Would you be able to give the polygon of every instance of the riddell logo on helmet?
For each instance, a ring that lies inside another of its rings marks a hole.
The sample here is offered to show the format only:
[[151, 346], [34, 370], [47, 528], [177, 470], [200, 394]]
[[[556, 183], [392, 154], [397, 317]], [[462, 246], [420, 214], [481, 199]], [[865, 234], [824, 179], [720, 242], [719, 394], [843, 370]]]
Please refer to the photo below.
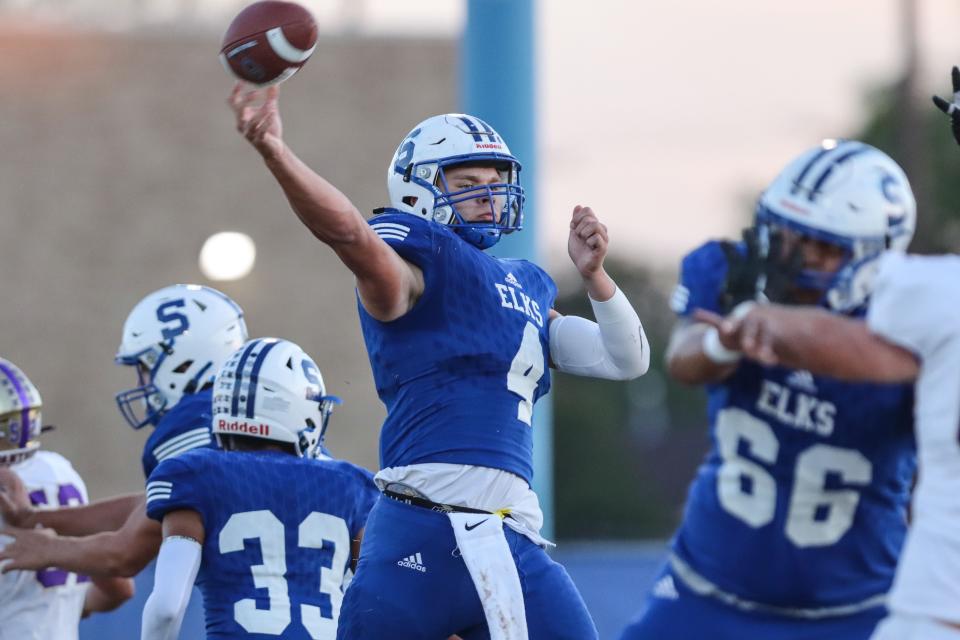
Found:
[[785, 199], [781, 199], [780, 204], [785, 208], [800, 214], [805, 215], [809, 215], [810, 211], [804, 208], [797, 205], [790, 201]]
[[481, 149], [501, 149], [504, 145], [497, 143], [484, 143], [478, 142], [475, 146]]
[[255, 435], [269, 436], [270, 432], [270, 426], [262, 423], [255, 424], [237, 421], [229, 422], [223, 419], [220, 419], [217, 426], [218, 430], [222, 431], [243, 433]]

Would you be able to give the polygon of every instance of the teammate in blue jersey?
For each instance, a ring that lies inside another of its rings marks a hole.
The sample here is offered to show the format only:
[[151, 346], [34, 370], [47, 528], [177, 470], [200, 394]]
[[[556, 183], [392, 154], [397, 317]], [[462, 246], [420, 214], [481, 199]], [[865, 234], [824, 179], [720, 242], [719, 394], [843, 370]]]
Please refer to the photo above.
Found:
[[208, 638], [266, 638], [334, 640], [346, 580], [368, 513], [378, 494], [370, 473], [350, 463], [316, 456], [336, 398], [326, 394], [321, 374], [313, 360], [292, 342], [268, 338], [249, 341], [231, 357], [217, 375], [214, 391], [213, 430], [225, 451], [199, 448], [161, 462], [147, 482], [147, 514], [162, 523], [164, 540], [159, 553], [154, 588], [144, 608], [141, 640], [176, 639], [194, 580], [203, 594]]
[[597, 321], [560, 316], [552, 309], [557, 287], [543, 270], [529, 261], [498, 259], [483, 251], [522, 225], [524, 199], [519, 164], [497, 132], [480, 119], [462, 113], [427, 118], [403, 139], [386, 171], [391, 208], [377, 212], [368, 223], [346, 196], [300, 161], [282, 139], [277, 87], [257, 91], [237, 84], [230, 98], [238, 129], [259, 152], [300, 219], [318, 239], [329, 245], [356, 277], [361, 324], [379, 396], [388, 409], [380, 444], [381, 469], [376, 480], [383, 493], [370, 515], [356, 576], [345, 598], [338, 637], [354, 640], [389, 638], [436, 639], [456, 633], [463, 638], [590, 639], [597, 631], [568, 574], [545, 553], [540, 506], [531, 488], [532, 404], [549, 390], [549, 365], [577, 374], [626, 380], [645, 373], [650, 354], [636, 311], [602, 268], [608, 245], [607, 231], [588, 206], [573, 209], [567, 250], [590, 294]]
[[[138, 386], [117, 394], [117, 403], [126, 421], [136, 430], [151, 424], [153, 429], [145, 444], [141, 460], [146, 478], [160, 462], [195, 448], [216, 446], [210, 431], [213, 376], [229, 355], [248, 338], [242, 309], [231, 298], [213, 288], [196, 285], [172, 285], [148, 294], [131, 310], [125, 322], [115, 362], [137, 372]], [[12, 533], [16, 540], [4, 550], [4, 556], [13, 560], [8, 566], [27, 569], [53, 564], [88, 574], [134, 576], [155, 557], [161, 540], [159, 525], [146, 517], [143, 493], [108, 498], [79, 508], [38, 511], [22, 499], [15, 504], [9, 495], [0, 494], [0, 510], [6, 522], [24, 528]], [[31, 530], [38, 524], [51, 528], [66, 537], [53, 537]]]
[[[887, 604], [890, 614], [877, 628], [870, 640], [960, 640], [960, 526], [957, 497], [960, 492], [960, 399], [957, 382], [960, 377], [960, 258], [956, 256], [910, 256], [889, 252], [876, 261], [863, 267], [874, 288], [866, 318], [847, 318], [818, 309], [769, 305], [755, 306], [733, 318], [700, 311], [697, 318], [718, 328], [721, 337], [742, 349], [745, 357], [772, 365], [803, 367], [841, 379], [880, 382], [912, 381], [916, 389], [915, 425], [920, 471], [912, 499], [910, 528]], [[952, 133], [960, 144], [960, 69], [953, 67], [953, 102], [934, 96], [935, 104], [951, 117]]]
[[861, 265], [888, 249], [904, 251], [914, 228], [915, 203], [905, 174], [888, 156], [868, 145], [852, 141], [828, 141], [793, 160], [760, 197], [754, 228], [745, 233], [746, 244], [708, 242], [684, 258], [673, 306], [681, 317], [666, 355], [671, 375], [686, 383], [707, 385], [711, 449], [691, 485], [683, 521], [673, 540], [668, 565], [648, 597], [642, 615], [623, 632], [622, 640], [656, 640], [709, 637], [713, 640], [795, 640], [820, 638], [867, 639], [881, 618], [906, 530], [906, 510], [915, 467], [915, 448], [912, 433], [913, 396], [911, 386], [853, 383], [745, 359], [712, 327], [691, 318], [695, 309], [741, 313], [759, 296], [860, 318], [870, 288], [868, 279], [855, 277]]

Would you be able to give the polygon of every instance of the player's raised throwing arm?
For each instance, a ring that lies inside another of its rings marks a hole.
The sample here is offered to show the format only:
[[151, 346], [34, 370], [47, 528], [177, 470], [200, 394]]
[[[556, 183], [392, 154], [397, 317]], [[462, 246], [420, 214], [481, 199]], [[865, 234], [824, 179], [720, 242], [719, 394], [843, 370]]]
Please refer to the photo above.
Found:
[[574, 316], [562, 316], [552, 309], [550, 313], [550, 354], [552, 364], [559, 370], [579, 375], [618, 380], [632, 379], [644, 374], [649, 367], [650, 353], [649, 345], [636, 311], [603, 268], [609, 240], [606, 226], [599, 222], [591, 208], [578, 206], [573, 210], [568, 241], [568, 253], [583, 279], [597, 322]]
[[228, 101], [235, 114], [237, 129], [257, 150], [282, 189], [295, 213], [316, 237], [331, 247], [357, 278], [358, 289], [364, 307], [371, 316], [382, 321], [393, 320], [405, 314], [419, 298], [424, 288], [422, 273], [417, 267], [403, 260], [371, 229], [353, 203], [339, 190], [305, 164], [284, 142], [278, 104], [278, 86], [267, 89], [245, 89], [243, 84], [237, 83]]

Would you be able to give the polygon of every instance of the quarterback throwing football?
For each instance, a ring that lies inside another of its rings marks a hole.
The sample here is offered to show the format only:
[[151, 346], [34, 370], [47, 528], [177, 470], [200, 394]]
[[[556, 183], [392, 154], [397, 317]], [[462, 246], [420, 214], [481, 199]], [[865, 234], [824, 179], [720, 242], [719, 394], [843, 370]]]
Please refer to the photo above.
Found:
[[498, 259], [484, 252], [505, 234], [521, 228], [524, 200], [519, 163], [497, 132], [479, 118], [463, 114], [436, 115], [420, 123], [403, 139], [388, 166], [389, 209], [378, 210], [368, 223], [347, 197], [303, 163], [283, 141], [277, 89], [246, 90], [239, 84], [230, 96], [238, 130], [258, 150], [301, 221], [339, 256], [356, 277], [360, 319], [378, 393], [388, 412], [380, 437], [381, 470], [376, 478], [383, 495], [370, 514], [356, 576], [345, 596], [337, 637], [355, 640], [386, 638], [435, 639], [456, 633], [463, 638], [590, 639], [598, 635], [586, 607], [565, 570], [546, 555], [539, 502], [532, 489], [532, 405], [550, 388], [549, 365], [571, 373], [626, 381], [646, 372], [650, 351], [636, 312], [602, 267], [608, 244], [607, 230], [588, 206], [573, 209], [567, 250], [583, 279], [598, 322], [559, 315], [552, 309], [557, 287], [540, 267], [524, 260]]

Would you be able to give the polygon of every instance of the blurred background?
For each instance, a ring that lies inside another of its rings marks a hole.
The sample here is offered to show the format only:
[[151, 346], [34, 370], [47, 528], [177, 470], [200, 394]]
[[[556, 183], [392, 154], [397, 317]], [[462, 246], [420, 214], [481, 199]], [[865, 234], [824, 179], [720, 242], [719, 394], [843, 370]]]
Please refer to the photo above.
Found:
[[[710, 238], [735, 235], [749, 223], [758, 192], [793, 155], [827, 137], [858, 137], [884, 149], [904, 166], [914, 186], [921, 212], [914, 251], [948, 251], [960, 246], [960, 154], [928, 96], [950, 94], [949, 67], [959, 62], [960, 3], [950, 0], [811, 0], [806, 3], [602, 0], [584, 4], [544, 0], [535, 2], [532, 41], [537, 203], [535, 231], [541, 259], [560, 284], [559, 311], [589, 315], [589, 306], [564, 251], [569, 214], [575, 204], [590, 204], [611, 230], [611, 273], [637, 306], [654, 350], [652, 372], [628, 384], [555, 376], [553, 394], [553, 534], [560, 544], [554, 555], [568, 566], [595, 616], [603, 638], [613, 637], [637, 608], [682, 510], [687, 485], [708, 445], [701, 390], [678, 387], [662, 373], [662, 356], [673, 319], [667, 304], [681, 255]], [[299, 224], [257, 156], [235, 132], [225, 99], [233, 83], [216, 58], [224, 28], [245, 2], [234, 0], [0, 0], [0, 273], [0, 353], [25, 370], [43, 393], [45, 421], [59, 426], [44, 443], [72, 460], [95, 498], [143, 488], [139, 456], [147, 433], [126, 428], [113, 403], [113, 394], [135, 382], [112, 361], [126, 314], [144, 294], [174, 282], [195, 282], [218, 287], [244, 307], [251, 334], [292, 338], [318, 359], [329, 389], [346, 400], [333, 419], [328, 441], [335, 454], [376, 470], [378, 429], [382, 418], [358, 326], [351, 275]], [[312, 61], [281, 91], [286, 137], [302, 158], [350, 196], [363, 212], [385, 203], [385, 166], [407, 130], [429, 115], [463, 109], [461, 56], [472, 4], [504, 0], [302, 0], [316, 15], [322, 34]], [[199, 267], [200, 250], [211, 235], [225, 231], [246, 233], [256, 246], [256, 260], [248, 276], [218, 281]], [[110, 638], [107, 621], [84, 623], [86, 638]], [[150, 582], [121, 613], [137, 620]], [[202, 637], [197, 608], [182, 637]], [[498, 93], [497, 76], [479, 81]]]

